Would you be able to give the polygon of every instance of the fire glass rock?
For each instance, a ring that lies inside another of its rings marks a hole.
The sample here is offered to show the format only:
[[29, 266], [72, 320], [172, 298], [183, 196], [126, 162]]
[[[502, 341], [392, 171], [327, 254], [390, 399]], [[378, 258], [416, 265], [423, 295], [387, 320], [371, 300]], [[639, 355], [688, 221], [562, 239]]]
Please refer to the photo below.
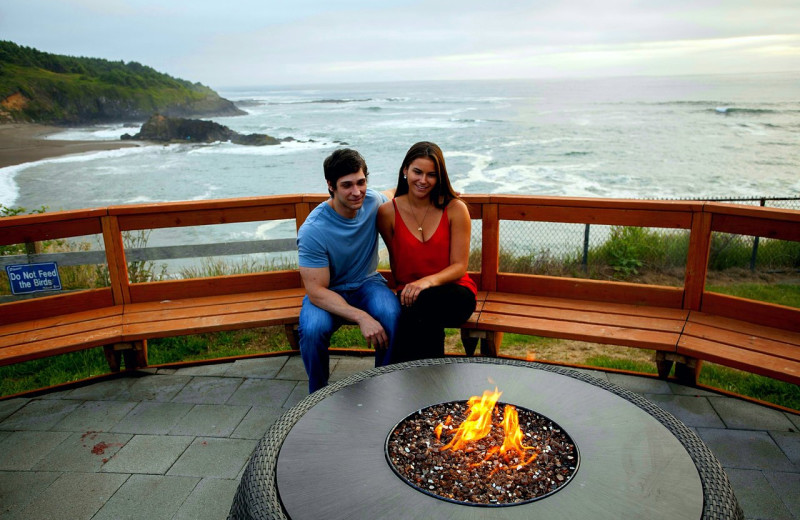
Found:
[[[528, 502], [552, 493], [568, 483], [575, 473], [578, 458], [576, 449], [570, 437], [550, 420], [530, 410], [517, 407], [523, 444], [534, 449], [519, 453], [512, 449], [503, 456], [496, 452], [502, 446], [505, 433], [502, 426], [504, 404], [498, 403], [492, 411], [492, 427], [488, 435], [457, 450], [443, 449], [469, 413], [468, 404], [462, 400], [435, 405], [421, 410], [403, 420], [389, 435], [387, 442], [387, 456], [396, 473], [414, 487], [426, 493], [451, 501], [480, 505], [512, 505]], [[441, 438], [437, 438], [435, 429], [452, 415], [451, 425], [442, 428]], [[538, 455], [531, 463], [524, 465], [534, 452]]]

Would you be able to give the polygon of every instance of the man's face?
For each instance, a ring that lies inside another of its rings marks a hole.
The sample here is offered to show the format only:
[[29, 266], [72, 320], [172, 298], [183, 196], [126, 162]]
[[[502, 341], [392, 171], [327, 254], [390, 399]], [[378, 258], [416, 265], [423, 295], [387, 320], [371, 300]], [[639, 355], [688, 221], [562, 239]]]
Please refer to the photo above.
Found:
[[361, 168], [359, 171], [339, 178], [336, 183], [336, 187], [329, 185], [333, 193], [333, 206], [335, 210], [344, 216], [351, 218], [355, 216], [355, 212], [363, 205], [367, 187], [367, 180]]

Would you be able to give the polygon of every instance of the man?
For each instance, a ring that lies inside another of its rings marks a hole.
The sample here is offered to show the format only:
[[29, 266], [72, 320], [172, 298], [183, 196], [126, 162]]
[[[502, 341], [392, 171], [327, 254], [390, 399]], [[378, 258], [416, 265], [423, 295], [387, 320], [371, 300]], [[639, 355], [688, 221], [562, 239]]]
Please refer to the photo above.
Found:
[[309, 393], [327, 385], [329, 374], [329, 341], [333, 332], [346, 321], [353, 322], [359, 326], [368, 346], [375, 349], [375, 366], [388, 365], [400, 310], [398, 299], [377, 271], [378, 238], [376, 220], [377, 208], [387, 200], [386, 196], [367, 188], [368, 169], [364, 160], [356, 150], [340, 148], [324, 160], [324, 173], [331, 198], [313, 209], [298, 232], [299, 269], [307, 294], [303, 301], [299, 323], [299, 343], [302, 357], [309, 379]]

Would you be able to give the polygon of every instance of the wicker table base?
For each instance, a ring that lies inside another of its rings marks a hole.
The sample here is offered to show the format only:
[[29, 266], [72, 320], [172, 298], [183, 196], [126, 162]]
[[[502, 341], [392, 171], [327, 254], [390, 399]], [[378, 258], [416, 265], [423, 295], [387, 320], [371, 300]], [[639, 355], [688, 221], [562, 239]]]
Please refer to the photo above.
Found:
[[[675, 418], [639, 396], [611, 384], [567, 369], [520, 361], [477, 358], [452, 358], [411, 362], [365, 371], [314, 393], [284, 415], [259, 443], [240, 483], [229, 519], [340, 519], [363, 518], [521, 519], [525, 518], [658, 519], [735, 519], [744, 518], [725, 474], [715, 457], [695, 434]], [[502, 401], [534, 410], [556, 421], [570, 434], [580, 450], [581, 464], [573, 479], [558, 492], [542, 500], [514, 506], [487, 508], [448, 502], [426, 495], [406, 484], [391, 470], [383, 452], [387, 435], [399, 421], [420, 408], [440, 402], [466, 399], [496, 386], [503, 392]]]

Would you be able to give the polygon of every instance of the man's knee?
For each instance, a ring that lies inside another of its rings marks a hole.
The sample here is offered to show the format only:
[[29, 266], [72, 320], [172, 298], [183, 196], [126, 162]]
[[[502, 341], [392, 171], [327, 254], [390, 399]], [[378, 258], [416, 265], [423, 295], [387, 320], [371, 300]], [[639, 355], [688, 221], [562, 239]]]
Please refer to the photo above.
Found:
[[327, 343], [335, 328], [335, 323], [333, 317], [326, 311], [315, 306], [309, 302], [304, 302], [303, 307], [300, 314], [298, 326], [298, 337], [301, 348], [305, 345], [324, 343], [327, 347]]

